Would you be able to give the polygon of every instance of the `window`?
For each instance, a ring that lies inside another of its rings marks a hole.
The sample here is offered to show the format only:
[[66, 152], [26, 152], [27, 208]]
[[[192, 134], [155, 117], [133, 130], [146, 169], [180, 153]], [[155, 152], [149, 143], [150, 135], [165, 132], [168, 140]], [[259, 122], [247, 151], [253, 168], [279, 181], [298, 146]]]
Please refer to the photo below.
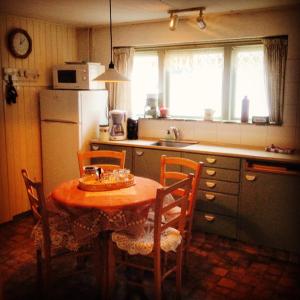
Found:
[[167, 103], [170, 115], [180, 117], [192, 117], [196, 118], [203, 117], [204, 108], [210, 108], [214, 109], [216, 117], [221, 118], [222, 98], [222, 83], [224, 59], [224, 48], [218, 48], [216, 49], [202, 49], [174, 51], [168, 51], [166, 54], [165, 63], [166, 77]]
[[156, 93], [162, 95], [161, 99], [168, 108], [170, 117], [199, 119], [203, 118], [204, 110], [208, 108], [214, 110], [214, 119], [225, 120], [239, 120], [241, 115], [241, 101], [246, 95], [250, 101], [250, 108], [249, 117], [255, 116], [267, 116], [268, 112], [264, 76], [263, 48], [262, 44], [248, 45], [223, 44], [212, 47], [200, 47], [181, 49], [169, 48], [152, 51], [135, 52], [132, 84], [133, 110], [135, 114], [142, 116], [146, 99], [148, 93]]
[[246, 95], [250, 100], [251, 102], [249, 114], [250, 119], [253, 115], [260, 116], [268, 116], [268, 111], [265, 87], [263, 63], [263, 45], [256, 45], [254, 46], [245, 46], [232, 48], [232, 74], [231, 97], [233, 105], [232, 119], [239, 119], [241, 115], [241, 101]]
[[147, 52], [145, 53], [141, 52], [137, 52], [134, 57], [132, 79], [132, 111], [133, 115], [143, 115], [145, 103], [148, 94], [158, 94], [159, 91], [158, 86], [158, 57], [157, 52]]

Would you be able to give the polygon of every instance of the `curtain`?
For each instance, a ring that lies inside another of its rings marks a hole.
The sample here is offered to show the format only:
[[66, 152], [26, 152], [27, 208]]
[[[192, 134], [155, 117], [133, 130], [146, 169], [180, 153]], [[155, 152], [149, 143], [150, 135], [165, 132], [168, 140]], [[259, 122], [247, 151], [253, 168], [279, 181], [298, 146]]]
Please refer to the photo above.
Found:
[[277, 124], [282, 124], [283, 120], [283, 111], [284, 89], [285, 72], [286, 66], [287, 52], [287, 48], [288, 42], [286, 37], [276, 37], [274, 38], [266, 38], [262, 39], [264, 47], [264, 51], [265, 71], [266, 79], [267, 95], [270, 117], [270, 122]]
[[[131, 116], [131, 82], [124, 82], [120, 83], [109, 83], [109, 110], [116, 109], [124, 110], [127, 112], [127, 116]], [[134, 48], [115, 48], [114, 51], [114, 59], [115, 69], [121, 74], [125, 76], [130, 79], [133, 67], [133, 63], [134, 53], [135, 52]]]

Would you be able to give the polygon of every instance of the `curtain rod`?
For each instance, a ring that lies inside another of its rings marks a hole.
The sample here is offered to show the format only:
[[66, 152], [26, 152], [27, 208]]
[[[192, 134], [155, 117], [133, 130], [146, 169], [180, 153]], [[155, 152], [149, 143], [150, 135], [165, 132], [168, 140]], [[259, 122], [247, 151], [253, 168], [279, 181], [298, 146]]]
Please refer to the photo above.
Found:
[[233, 46], [242, 44], [247, 45], [255, 44], [256, 43], [261, 42], [263, 38], [288, 38], [288, 36], [286, 35], [279, 35], [277, 36], [264, 36], [252, 38], [238, 39], [225, 40], [207, 41], [199, 42], [185, 43], [171, 44], [159, 45], [137, 46], [117, 46], [113, 48], [116, 49], [129, 48], [133, 48], [136, 50], [140, 50], [149, 51], [154, 50], [175, 49], [198, 47], [216, 46], [227, 45], [231, 45]]

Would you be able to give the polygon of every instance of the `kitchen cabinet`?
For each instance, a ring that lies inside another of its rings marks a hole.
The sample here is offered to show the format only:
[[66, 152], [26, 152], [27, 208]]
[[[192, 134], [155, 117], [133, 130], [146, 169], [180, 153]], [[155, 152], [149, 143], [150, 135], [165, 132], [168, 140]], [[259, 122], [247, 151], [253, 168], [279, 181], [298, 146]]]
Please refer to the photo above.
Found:
[[225, 236], [232, 238], [236, 238], [237, 234], [237, 212], [239, 192], [240, 170], [240, 159], [207, 154], [183, 153], [182, 156], [196, 161], [201, 161], [204, 163], [204, 167], [202, 171], [197, 198], [194, 225], [194, 229], [198, 229], [203, 231]]
[[[204, 165], [198, 189], [194, 219], [193, 230], [199, 230], [220, 235], [254, 244], [292, 251], [300, 253], [300, 240], [299, 236], [300, 220], [300, 201], [298, 200], [300, 192], [300, 164], [296, 162], [285, 163], [272, 160], [265, 160], [261, 159], [257, 162], [250, 159], [198, 153], [175, 149], [156, 149], [138, 146], [101, 145], [102, 149], [120, 150], [124, 149], [133, 156], [129, 162], [135, 175], [148, 177], [158, 181], [160, 174], [160, 159], [161, 155], [184, 157], [197, 161], [203, 161]], [[187, 172], [190, 170], [182, 170]]]
[[[134, 148], [133, 158], [134, 172], [135, 176], [141, 176], [153, 179], [159, 182], [160, 178], [160, 157], [163, 155], [179, 157], [182, 156], [180, 152], [164, 150], [157, 150], [141, 148]], [[180, 167], [174, 166], [168, 170], [180, 171]]]
[[[276, 166], [268, 171], [254, 171], [247, 167], [247, 160], [243, 160], [243, 164], [239, 210], [239, 227], [238, 238], [243, 241], [247, 242], [300, 253], [300, 203], [299, 199], [300, 189], [300, 173], [287, 171], [286, 174], [275, 174]], [[258, 165], [263, 166], [263, 161]]]
[[[121, 151], [125, 150], [126, 152], [125, 164], [125, 168], [131, 170], [132, 173], [133, 169], [133, 162], [132, 157], [133, 149], [130, 147], [115, 145], [106, 144], [92, 143], [91, 146], [91, 150], [95, 151], [96, 150], [106, 150], [117, 151]], [[117, 161], [107, 158], [103, 158], [101, 159], [97, 159], [93, 160], [93, 163], [110, 163], [115, 164]]]

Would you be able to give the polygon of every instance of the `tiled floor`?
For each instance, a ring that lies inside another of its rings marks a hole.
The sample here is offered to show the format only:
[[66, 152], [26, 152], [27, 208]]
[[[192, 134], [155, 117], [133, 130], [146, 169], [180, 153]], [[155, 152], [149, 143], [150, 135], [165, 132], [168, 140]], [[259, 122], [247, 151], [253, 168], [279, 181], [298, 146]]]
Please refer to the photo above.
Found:
[[[275, 251], [271, 249], [252, 247], [243, 243], [222, 238], [212, 235], [204, 235], [200, 233], [195, 233], [190, 255], [189, 272], [184, 274], [184, 282], [183, 299], [300, 299], [300, 270], [299, 257], [282, 251]], [[0, 276], [5, 277], [5, 300], [14, 299], [38, 299], [35, 282], [35, 263], [33, 243], [30, 238], [30, 234], [32, 227], [32, 221], [30, 217], [25, 217], [8, 224], [0, 226]], [[58, 277], [59, 273], [72, 264], [67, 261], [56, 267], [55, 275], [58, 279], [54, 282], [52, 299], [100, 299], [96, 292], [96, 282], [91, 272], [77, 273], [69, 277]], [[115, 299], [153, 299], [151, 291], [127, 290], [123, 284], [117, 284]], [[174, 299], [174, 281], [170, 280], [166, 282], [165, 293], [165, 299]]]

